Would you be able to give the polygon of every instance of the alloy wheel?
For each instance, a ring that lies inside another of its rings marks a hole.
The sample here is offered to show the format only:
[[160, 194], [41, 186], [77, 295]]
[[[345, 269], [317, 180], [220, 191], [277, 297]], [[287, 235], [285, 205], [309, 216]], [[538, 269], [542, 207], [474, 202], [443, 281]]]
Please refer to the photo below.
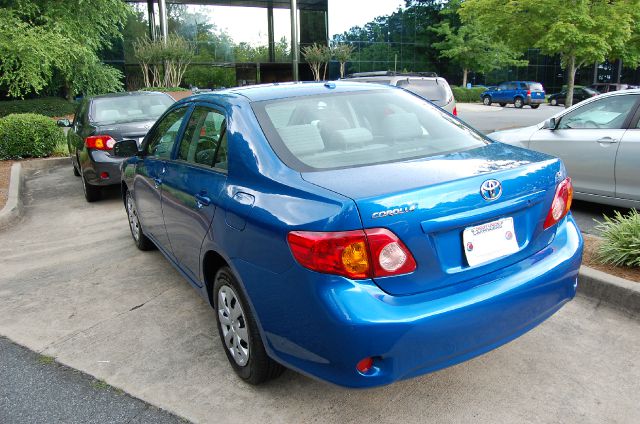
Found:
[[217, 310], [225, 345], [234, 360], [238, 366], [244, 366], [248, 363], [250, 354], [249, 335], [245, 314], [239, 299], [234, 290], [226, 284], [219, 288], [218, 295]]
[[130, 227], [132, 235], [137, 242], [140, 237], [140, 226], [135, 205], [132, 198], [129, 193], [127, 196], [127, 212], [129, 220]]

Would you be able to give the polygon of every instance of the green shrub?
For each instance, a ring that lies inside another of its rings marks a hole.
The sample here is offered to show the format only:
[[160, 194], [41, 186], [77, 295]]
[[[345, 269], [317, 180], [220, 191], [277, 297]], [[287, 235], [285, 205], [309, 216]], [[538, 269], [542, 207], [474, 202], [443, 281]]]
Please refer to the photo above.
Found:
[[32, 114], [12, 114], [0, 119], [0, 160], [9, 159], [16, 159], [34, 157], [43, 157], [51, 155], [56, 145], [60, 144], [64, 142], [64, 133], [56, 124], [53, 120], [42, 115]]
[[480, 94], [487, 90], [486, 88], [478, 87], [468, 89], [463, 87], [451, 86], [456, 102], [481, 102]]
[[640, 267], [640, 215], [637, 210], [633, 209], [628, 214], [623, 216], [619, 211], [615, 211], [615, 215], [612, 219], [604, 215], [604, 222], [598, 222], [596, 229], [600, 231], [603, 240], [596, 253], [597, 259], [604, 263], [617, 266]]
[[58, 97], [45, 97], [34, 99], [0, 101], [0, 117], [18, 113], [34, 113], [51, 117], [56, 117], [68, 115], [72, 115], [75, 111], [77, 104]]

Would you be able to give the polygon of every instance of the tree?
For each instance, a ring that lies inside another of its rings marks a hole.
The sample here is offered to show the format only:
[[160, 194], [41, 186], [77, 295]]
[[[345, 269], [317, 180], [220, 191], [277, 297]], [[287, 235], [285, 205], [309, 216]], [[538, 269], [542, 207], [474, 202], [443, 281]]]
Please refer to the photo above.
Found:
[[345, 66], [346, 62], [350, 60], [354, 50], [353, 46], [349, 44], [340, 43], [336, 44], [332, 47], [332, 53], [340, 65], [340, 78], [344, 78], [345, 70]]
[[315, 81], [320, 81], [321, 77], [321, 71], [322, 65], [326, 63], [328, 55], [330, 58], [330, 54], [326, 54], [329, 49], [327, 46], [319, 45], [315, 43], [310, 46], [306, 46], [302, 48], [302, 54], [305, 60], [308, 62], [313, 74]]
[[495, 38], [482, 26], [476, 21], [462, 23], [459, 16], [461, 0], [451, 0], [440, 13], [446, 19], [430, 28], [442, 40], [431, 45], [439, 51], [439, 57], [449, 59], [454, 64], [461, 67], [463, 72], [462, 86], [466, 87], [469, 70], [484, 73], [510, 65], [521, 66], [527, 65], [527, 61], [518, 59], [522, 54], [509, 48], [505, 43]]
[[512, 49], [522, 51], [530, 47], [539, 48], [543, 54], [560, 56], [562, 65], [566, 70], [568, 82], [567, 87], [566, 108], [572, 105], [576, 70], [583, 65], [601, 61], [617, 52], [624, 55], [626, 45], [636, 32], [640, 21], [640, 0], [569, 0], [562, 2], [555, 0], [466, 0], [462, 5], [460, 13], [464, 23], [474, 23], [485, 28], [491, 28], [495, 37], [503, 41]]
[[112, 46], [114, 40], [121, 39], [121, 30], [131, 10], [129, 6], [119, 0], [23, 0], [0, 0], [0, 85], [10, 96], [21, 97], [29, 93], [37, 93], [50, 84], [54, 73], [61, 75], [69, 98], [80, 92], [91, 94], [106, 91], [122, 89], [122, 74], [117, 70], [101, 63], [97, 53]]

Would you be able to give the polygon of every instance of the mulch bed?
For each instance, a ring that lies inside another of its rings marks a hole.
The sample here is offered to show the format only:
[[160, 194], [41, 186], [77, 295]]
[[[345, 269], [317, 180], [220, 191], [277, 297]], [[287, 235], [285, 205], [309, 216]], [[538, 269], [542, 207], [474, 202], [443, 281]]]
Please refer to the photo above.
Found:
[[7, 200], [9, 185], [12, 161], [0, 161], [0, 210], [3, 208]]
[[612, 265], [605, 265], [598, 262], [595, 258], [595, 253], [601, 240], [600, 238], [586, 234], [583, 235], [585, 243], [584, 247], [583, 264], [592, 268], [629, 280], [640, 283], [640, 268], [617, 267]]

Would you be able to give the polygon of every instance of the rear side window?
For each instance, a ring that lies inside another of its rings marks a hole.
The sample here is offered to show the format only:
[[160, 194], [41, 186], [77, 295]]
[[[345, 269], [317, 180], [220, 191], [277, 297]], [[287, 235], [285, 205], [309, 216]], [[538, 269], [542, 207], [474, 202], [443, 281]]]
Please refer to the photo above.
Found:
[[[223, 136], [226, 141], [226, 123], [225, 116], [221, 113], [217, 111], [206, 107], [199, 106], [194, 109], [188, 123], [178, 151], [177, 159], [196, 164], [211, 166], [215, 166], [218, 161], [216, 157]], [[223, 159], [226, 164], [226, 145]]]
[[470, 149], [486, 145], [487, 141], [480, 135], [438, 108], [415, 96], [400, 90], [388, 89], [335, 94], [336, 93], [259, 102], [254, 103], [252, 107], [267, 138], [276, 153], [286, 165], [301, 172], [371, 165], [379, 163], [402, 161]]
[[591, 102], [568, 113], [561, 118], [558, 129], [617, 129], [621, 128], [626, 118], [638, 99], [637, 95], [622, 95], [608, 97]]
[[397, 86], [403, 88], [428, 100], [440, 103], [446, 102], [448, 97], [448, 93], [446, 88], [443, 84], [439, 84], [436, 80], [401, 80], [397, 82]]
[[544, 91], [542, 84], [538, 83], [533, 83], [525, 83], [526, 88], [532, 91]]

